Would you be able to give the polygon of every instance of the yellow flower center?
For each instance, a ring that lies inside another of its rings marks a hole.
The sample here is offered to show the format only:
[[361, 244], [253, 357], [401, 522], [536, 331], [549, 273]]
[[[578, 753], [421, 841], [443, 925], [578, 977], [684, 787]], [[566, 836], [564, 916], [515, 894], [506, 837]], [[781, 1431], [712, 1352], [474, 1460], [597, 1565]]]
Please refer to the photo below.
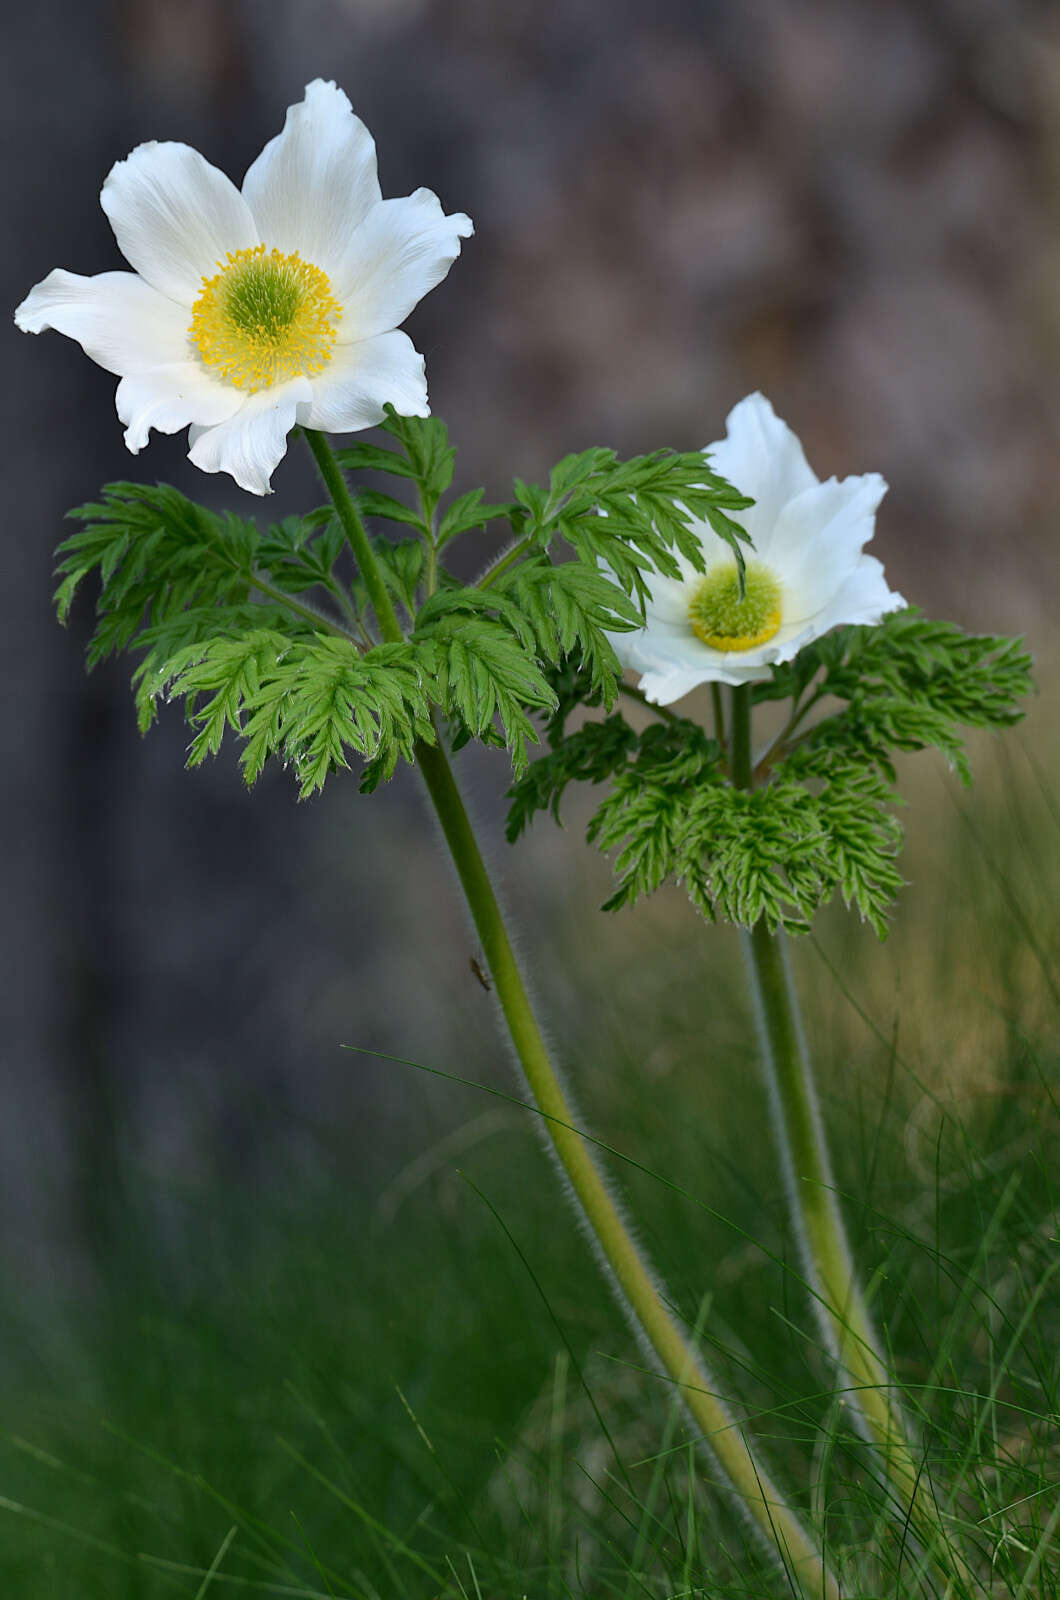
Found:
[[288, 255], [260, 244], [229, 253], [214, 278], [206, 278], [193, 308], [189, 334], [204, 363], [225, 381], [253, 393], [301, 375], [314, 376], [330, 362], [342, 309], [324, 272], [295, 253]]
[[740, 599], [737, 567], [734, 561], [722, 563], [710, 569], [698, 582], [689, 601], [688, 613], [693, 632], [704, 643], [720, 651], [737, 652], [749, 650], [771, 639], [778, 631], [782, 618], [782, 590], [779, 580], [767, 566], [757, 560], [747, 560], [744, 597]]

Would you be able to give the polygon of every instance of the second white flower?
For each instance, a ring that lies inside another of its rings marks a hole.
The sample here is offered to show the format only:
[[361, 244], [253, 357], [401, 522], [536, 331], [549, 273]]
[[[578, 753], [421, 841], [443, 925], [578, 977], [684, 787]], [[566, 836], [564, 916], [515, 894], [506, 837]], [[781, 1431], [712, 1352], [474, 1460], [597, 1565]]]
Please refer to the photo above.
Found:
[[810, 641], [840, 624], [872, 623], [907, 603], [887, 587], [881, 562], [863, 552], [874, 531], [875, 514], [888, 485], [878, 473], [820, 482], [807, 463], [800, 442], [760, 393], [742, 400], [727, 417], [727, 438], [706, 447], [710, 466], [756, 504], [732, 515], [748, 531], [754, 546], [747, 554], [745, 595], [740, 597], [735, 561], [729, 548], [706, 523], [696, 525], [706, 564], [705, 574], [675, 550], [682, 575], [676, 579], [651, 573], [644, 629], [610, 636], [621, 664], [640, 673], [640, 688], [654, 703], [669, 704], [709, 681], [734, 685], [767, 679], [772, 665], [790, 660]]

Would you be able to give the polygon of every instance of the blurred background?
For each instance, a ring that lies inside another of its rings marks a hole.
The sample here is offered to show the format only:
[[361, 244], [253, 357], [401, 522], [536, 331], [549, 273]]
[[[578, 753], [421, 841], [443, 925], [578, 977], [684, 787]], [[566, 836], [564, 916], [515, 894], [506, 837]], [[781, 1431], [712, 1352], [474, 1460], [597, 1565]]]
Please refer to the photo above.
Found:
[[[2, 59], [4, 303], [12, 308], [55, 264], [86, 274], [123, 266], [97, 198], [109, 166], [147, 138], [186, 140], [238, 180], [313, 76], [335, 77], [376, 137], [384, 195], [428, 186], [477, 225], [457, 265], [406, 324], [427, 359], [432, 405], [459, 447], [457, 482], [502, 498], [513, 474], [534, 478], [566, 451], [601, 443], [627, 453], [717, 439], [734, 401], [760, 387], [799, 434], [819, 475], [879, 470], [890, 482], [874, 548], [905, 597], [975, 630], [1025, 633], [1039, 660], [1040, 699], [1015, 740], [974, 746], [983, 782], [969, 800], [929, 757], [914, 766], [907, 892], [887, 948], [839, 916], [820, 935], [849, 964], [883, 1044], [853, 1011], [810, 946], [798, 953], [839, 1118], [879, 1104], [882, 1062], [898, 1028], [911, 1067], [902, 1104], [910, 1183], [918, 1177], [917, 1080], [995, 1105], [1025, 1039], [1053, 1026], [1048, 953], [1056, 922], [1055, 694], [1060, 394], [1060, 16], [1049, 0], [610, 0], [491, 4], [484, 0], [40, 0], [9, 19]], [[378, 1260], [415, 1245], [403, 1223], [408, 1195], [438, 1216], [477, 1204], [451, 1176], [471, 1152], [518, 1208], [552, 1180], [520, 1113], [406, 1067], [338, 1048], [346, 1043], [510, 1088], [488, 998], [468, 970], [475, 946], [415, 783], [407, 773], [367, 801], [348, 777], [301, 805], [286, 774], [269, 773], [248, 797], [230, 753], [190, 775], [183, 770], [187, 733], [175, 708], [145, 741], [137, 735], [124, 660], [84, 675], [90, 596], [63, 632], [50, 609], [52, 555], [66, 512], [112, 478], [165, 479], [207, 502], [270, 518], [317, 503], [308, 463], [291, 450], [267, 505], [189, 468], [182, 435], [128, 457], [113, 410], [114, 380], [58, 335], [29, 338], [4, 330], [3, 714], [0, 1119], [0, 1271], [9, 1285], [6, 1423], [40, 1438], [48, 1402], [69, 1417], [122, 1409], [107, 1387], [106, 1336], [85, 1356], [86, 1328], [137, 1321], [135, 1280], [175, 1317], [198, 1295], [215, 1304], [248, 1274], [243, 1328], [281, 1312], [266, 1282], [318, 1309], [380, 1294]], [[598, 915], [609, 874], [582, 844], [578, 798], [565, 833], [543, 824], [513, 853], [502, 844], [504, 756], [477, 753], [461, 765], [563, 1058], [604, 1134], [629, 1148], [638, 1125], [662, 1164], [673, 1153], [662, 1114], [644, 1096], [697, 1108], [722, 1147], [758, 1102], [734, 1102], [727, 1067], [748, 1050], [730, 937], [701, 929], [677, 893], [614, 920]], [[756, 1176], [718, 1177], [729, 1214], [779, 1216], [767, 1151]], [[451, 1294], [475, 1300], [475, 1256], [457, 1250], [447, 1269]], [[282, 1217], [302, 1265], [323, 1254], [311, 1287], [279, 1265]], [[390, 1320], [395, 1370], [407, 1385], [420, 1348]], [[535, 1395], [533, 1371], [512, 1385], [512, 1416]], [[566, 1223], [540, 1199], [542, 1236]], [[641, 1087], [613, 1087], [622, 1060]], [[710, 1170], [695, 1181], [718, 1204]], [[415, 1272], [442, 1271], [429, 1250]]]

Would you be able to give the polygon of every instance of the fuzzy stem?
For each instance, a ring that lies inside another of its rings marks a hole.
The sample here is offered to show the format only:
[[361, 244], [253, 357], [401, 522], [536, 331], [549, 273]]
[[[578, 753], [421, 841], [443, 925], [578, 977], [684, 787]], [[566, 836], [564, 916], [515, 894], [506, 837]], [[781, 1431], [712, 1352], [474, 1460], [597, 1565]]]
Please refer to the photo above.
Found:
[[716, 682], [711, 682], [711, 688], [712, 706], [715, 737], [723, 752], [726, 748], [726, 736], [723, 705], [720, 685]]
[[[849, 1380], [864, 1433], [879, 1447], [890, 1492], [899, 1509], [948, 1575], [968, 1576], [953, 1549], [939, 1550], [940, 1522], [921, 1471], [921, 1458], [895, 1395], [895, 1383], [887, 1367], [855, 1269], [839, 1205], [810, 1062], [782, 935], [771, 933], [762, 918], [742, 936], [762, 1058], [769, 1086], [775, 1132], [783, 1163], [794, 1225], [819, 1324], [840, 1368]], [[731, 700], [733, 780], [738, 789], [752, 787], [750, 687], [734, 687]]]
[[731, 1414], [715, 1394], [713, 1380], [663, 1300], [658, 1287], [625, 1224], [583, 1134], [578, 1129], [576, 1116], [546, 1049], [471, 825], [446, 755], [440, 746], [419, 746], [418, 763], [446, 837], [468, 903], [516, 1054], [576, 1203], [634, 1329], [650, 1347], [663, 1371], [674, 1381], [686, 1407], [735, 1494], [770, 1543], [776, 1546], [807, 1594], [838, 1597], [837, 1587], [805, 1529], [767, 1474]]
[[[839, 1600], [839, 1588], [807, 1531], [760, 1463], [737, 1422], [717, 1396], [709, 1373], [667, 1306], [614, 1201], [547, 1052], [475, 834], [443, 747], [419, 742], [416, 748], [417, 763], [445, 835], [483, 950], [515, 1052], [573, 1196], [630, 1321], [675, 1385], [705, 1444], [727, 1478], [731, 1490], [807, 1597]], [[373, 600], [384, 638], [402, 637], [360, 520], [324, 437], [306, 431], [329, 493], [336, 478], [342, 491], [332, 494]]]
[[404, 637], [397, 615], [371, 548], [363, 521], [350, 493], [339, 465], [324, 434], [310, 429], [304, 429], [306, 439], [326, 488], [342, 524], [368, 592], [384, 641], [397, 643]]

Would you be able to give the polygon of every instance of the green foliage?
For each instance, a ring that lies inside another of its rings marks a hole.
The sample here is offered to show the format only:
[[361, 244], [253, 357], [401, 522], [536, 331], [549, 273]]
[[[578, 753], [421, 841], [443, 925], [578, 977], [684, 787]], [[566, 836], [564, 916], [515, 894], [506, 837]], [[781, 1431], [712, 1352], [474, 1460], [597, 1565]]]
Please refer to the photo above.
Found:
[[818, 793], [785, 777], [758, 789], [742, 790], [720, 780], [717, 768], [697, 780], [669, 781], [648, 762], [622, 772], [590, 824], [589, 837], [605, 850], [617, 852], [614, 866], [620, 884], [605, 909], [617, 909], [656, 889], [669, 878], [684, 886], [699, 911], [711, 922], [718, 917], [748, 928], [763, 918], [770, 930], [807, 933], [814, 913], [837, 889], [884, 936], [886, 910], [902, 884], [894, 862], [901, 843], [901, 827], [885, 806], [893, 797], [879, 775], [860, 767], [836, 769], [832, 782]]
[[438, 505], [452, 484], [456, 449], [449, 443], [447, 427], [439, 418], [403, 418], [389, 405], [382, 427], [399, 444], [396, 451], [360, 441], [335, 453], [341, 467], [348, 472], [375, 471], [410, 480], [417, 485], [417, 506], [411, 506], [389, 494], [370, 489], [360, 489], [355, 496], [361, 515], [413, 526], [439, 550], [454, 537], [510, 515], [511, 504], [486, 504], [482, 489], [474, 489], [453, 499], [436, 529]]
[[[423, 577], [427, 551], [423, 540], [414, 538], [392, 541], [382, 538], [372, 539], [372, 549], [388, 590], [411, 617], [416, 615], [418, 602], [417, 597]], [[367, 593], [358, 582], [354, 592], [364, 605], [367, 599]]]
[[571, 546], [580, 562], [595, 570], [602, 562], [623, 591], [642, 604], [651, 596], [644, 574], [656, 571], [675, 578], [680, 574], [675, 548], [701, 572], [705, 564], [695, 521], [706, 521], [732, 549], [742, 579], [746, 533], [726, 512], [745, 508], [752, 503], [708, 469], [704, 453], [659, 451], [621, 462], [611, 449], [597, 448], [566, 457], [552, 470], [548, 489], [516, 480], [513, 523], [528, 551], [544, 552], [558, 537]]
[[[1030, 688], [1029, 659], [1016, 640], [970, 635], [909, 610], [887, 616], [876, 626], [841, 629], [815, 642], [752, 691], [754, 701], [793, 697], [792, 716], [777, 743], [759, 762], [754, 788], [735, 786], [720, 747], [695, 722], [674, 716], [638, 735], [618, 714], [565, 735], [563, 722], [593, 685], [585, 672], [566, 667], [549, 733], [550, 749], [510, 791], [509, 838], [516, 839], [537, 811], [549, 810], [558, 821], [561, 796], [570, 781], [612, 784], [589, 825], [589, 839], [613, 855], [618, 885], [606, 908], [615, 910], [672, 881], [684, 886], [702, 915], [750, 927], [763, 918], [769, 928], [806, 933], [818, 908], [837, 892], [885, 937], [887, 913], [902, 884], [896, 864], [902, 841], [893, 753], [932, 747], [942, 750], [965, 782], [971, 780], [961, 727], [1005, 727], [1020, 719], [1018, 700]], [[826, 698], [846, 703], [801, 734], [796, 731], [810, 711]]]
[[531, 764], [525, 776], [511, 790], [512, 801], [506, 827], [507, 838], [512, 844], [521, 836], [537, 812], [547, 810], [560, 822], [560, 803], [567, 786], [573, 782], [601, 783], [625, 767], [631, 753], [638, 745], [637, 735], [621, 715], [616, 713], [601, 722], [592, 721], [561, 742], [549, 753]]
[[530, 635], [539, 658], [553, 666], [577, 653], [588, 675], [590, 694], [599, 694], [607, 704], [613, 703], [621, 670], [607, 633], [636, 628], [641, 620], [637, 609], [595, 566], [576, 561], [557, 565], [539, 555], [505, 571], [490, 592], [509, 598], [515, 610], [530, 626]]
[[432, 697], [447, 716], [457, 719], [459, 725], [455, 743], [458, 747], [472, 737], [495, 743], [492, 731], [495, 717], [502, 724], [504, 743], [510, 748], [514, 770], [521, 775], [528, 761], [527, 744], [538, 740], [527, 710], [552, 710], [556, 699], [544, 678], [531, 642], [531, 631], [518, 613], [498, 595], [485, 596], [473, 589], [439, 590], [420, 610], [413, 639], [417, 658], [432, 686]]
[[253, 524], [231, 515], [216, 516], [167, 486], [149, 486], [119, 482], [104, 487], [101, 501], [76, 508], [68, 514], [85, 526], [60, 545], [56, 602], [60, 620], [66, 623], [76, 592], [87, 575], [98, 570], [101, 588], [97, 604], [98, 623], [87, 652], [89, 667], [128, 645], [143, 625], [169, 620], [185, 610], [242, 605], [248, 599], [259, 537]]
[[[894, 782], [891, 752], [937, 748], [943, 752], [967, 787], [971, 773], [960, 732], [961, 727], [1002, 728], [1015, 724], [1024, 714], [1017, 702], [1031, 690], [1031, 660], [1018, 639], [967, 634], [951, 622], [929, 620], [915, 607], [889, 614], [873, 627], [845, 627], [807, 647], [789, 668], [773, 669], [785, 692], [803, 693], [820, 671], [804, 713], [825, 697], [846, 701], [846, 710], [823, 720], [799, 741], [804, 754], [802, 771], [828, 776], [832, 751], [849, 759], [873, 762]], [[772, 683], [756, 686], [755, 699], [774, 698]]]
[[330, 771], [347, 767], [349, 749], [381, 765], [384, 776], [391, 776], [399, 756], [411, 762], [416, 739], [431, 739], [430, 703], [414, 648], [406, 644], [382, 644], [360, 656], [345, 640], [320, 636], [311, 640], [294, 640], [279, 632], [263, 629], [231, 639], [215, 638], [174, 653], [155, 692], [186, 697], [189, 721], [197, 730], [188, 761], [193, 766], [218, 751], [226, 728], [245, 739], [241, 763], [248, 784], [254, 782], [270, 755], [279, 755], [293, 765], [303, 798], [321, 788]]
[[[519, 483], [512, 502], [490, 503], [477, 488], [450, 499], [455, 453], [438, 419], [401, 418], [390, 407], [383, 426], [389, 445], [359, 441], [337, 454], [344, 470], [388, 475], [402, 496], [372, 487], [354, 488], [352, 529], [330, 505], [259, 530], [250, 520], [209, 512], [167, 486], [110, 485], [99, 500], [70, 513], [83, 526], [60, 547], [59, 613], [65, 621], [78, 586], [93, 572], [101, 581], [89, 665], [119, 649], [139, 653], [134, 682], [140, 727], [151, 726], [160, 697], [183, 696], [193, 730], [192, 764], [217, 751], [227, 730], [246, 741], [241, 764], [250, 783], [271, 755], [293, 766], [305, 795], [356, 753], [366, 764], [362, 787], [370, 789], [415, 755], [416, 740], [434, 741], [433, 713], [448, 719], [456, 748], [471, 738], [508, 747], [516, 776], [522, 775], [537, 732], [532, 715], [561, 716], [565, 706], [552, 682], [577, 671], [582, 699], [611, 708], [620, 671], [608, 634], [639, 626], [646, 567], [676, 570], [672, 547], [703, 564], [689, 519], [703, 516], [733, 543], [744, 536], [725, 513], [749, 503], [710, 473], [701, 455], [660, 452], [623, 463], [603, 448], [568, 457], [553, 470], [547, 489]], [[407, 535], [393, 539], [363, 530], [385, 589], [407, 618], [408, 637], [402, 646], [379, 646], [368, 585], [349, 560], [365, 521], [397, 524]], [[517, 540], [473, 586], [462, 583], [439, 559], [453, 540], [506, 519]], [[573, 558], [557, 562], [552, 546], [564, 542]]]
[[345, 544], [345, 536], [332, 507], [324, 506], [301, 517], [291, 516], [270, 527], [257, 545], [256, 560], [269, 574], [274, 586], [289, 594], [302, 594], [318, 586], [330, 588], [332, 580], [332, 572]]

